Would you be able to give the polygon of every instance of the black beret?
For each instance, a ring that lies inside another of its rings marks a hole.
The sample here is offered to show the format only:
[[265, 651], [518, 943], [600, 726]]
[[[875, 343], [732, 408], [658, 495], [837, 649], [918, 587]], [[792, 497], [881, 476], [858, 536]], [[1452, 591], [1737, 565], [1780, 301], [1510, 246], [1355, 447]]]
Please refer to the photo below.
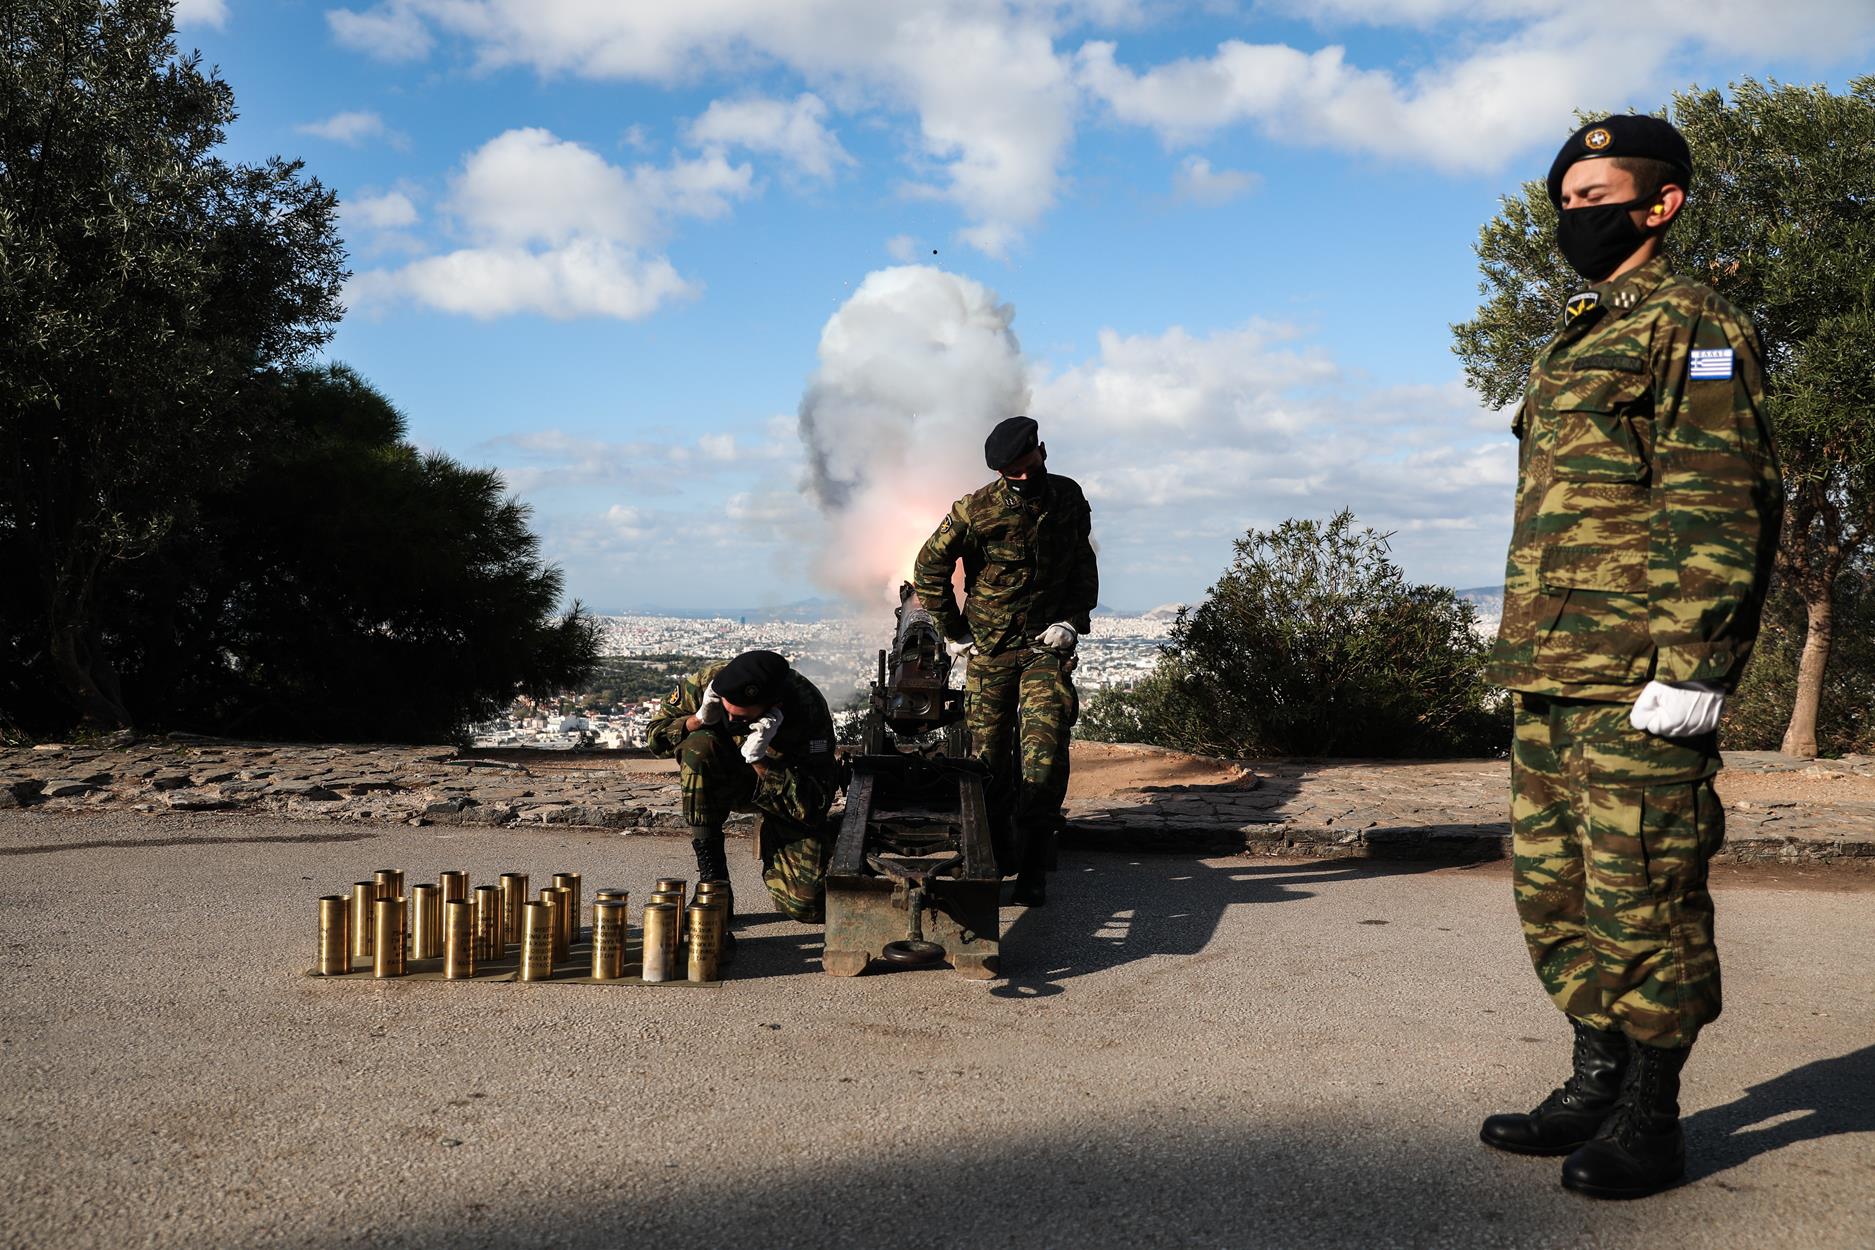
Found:
[[772, 651], [754, 650], [740, 654], [726, 664], [711, 683], [720, 697], [739, 706], [766, 705], [778, 700], [790, 665], [784, 657]]
[[1628, 157], [1658, 160], [1676, 167], [1683, 175], [1683, 182], [1690, 183], [1692, 176], [1692, 159], [1689, 146], [1680, 132], [1669, 122], [1649, 115], [1629, 114], [1611, 116], [1583, 126], [1563, 145], [1549, 171], [1547, 183], [1549, 195], [1554, 205], [1561, 207], [1563, 177], [1567, 169], [1579, 160], [1600, 157]]
[[987, 467], [1000, 470], [1034, 449], [1038, 445], [1039, 429], [1037, 422], [1026, 416], [1013, 416], [1000, 421], [986, 439], [985, 452]]

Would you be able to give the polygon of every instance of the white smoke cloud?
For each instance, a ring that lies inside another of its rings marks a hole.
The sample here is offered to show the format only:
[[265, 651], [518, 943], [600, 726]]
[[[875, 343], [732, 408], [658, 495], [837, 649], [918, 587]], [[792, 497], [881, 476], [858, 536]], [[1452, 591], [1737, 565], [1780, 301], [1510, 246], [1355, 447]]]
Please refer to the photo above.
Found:
[[986, 286], [968, 278], [928, 266], [901, 266], [873, 272], [823, 327], [818, 364], [800, 403], [799, 426], [808, 464], [810, 492], [821, 509], [826, 531], [814, 575], [822, 584], [861, 603], [894, 602], [897, 583], [909, 578], [915, 554], [954, 500], [988, 479], [981, 455], [984, 438], [997, 420], [1026, 411], [1030, 393], [1021, 349], [1011, 327], [1015, 311]]

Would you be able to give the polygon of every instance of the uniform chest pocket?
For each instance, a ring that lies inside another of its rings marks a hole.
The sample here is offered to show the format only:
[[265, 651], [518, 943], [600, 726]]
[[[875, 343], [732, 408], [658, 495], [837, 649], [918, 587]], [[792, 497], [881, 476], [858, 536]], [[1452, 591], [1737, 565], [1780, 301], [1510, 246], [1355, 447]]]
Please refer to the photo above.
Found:
[[1651, 378], [1642, 359], [1623, 357], [1587, 357], [1576, 365], [1591, 367], [1589, 372], [1572, 373], [1549, 401], [1554, 439], [1551, 450], [1555, 479], [1565, 482], [1643, 483], [1648, 480], [1651, 457]]
[[1028, 575], [1028, 550], [1020, 543], [991, 541], [984, 544], [984, 563], [977, 576], [977, 583], [986, 588], [1007, 588], [1021, 584]]

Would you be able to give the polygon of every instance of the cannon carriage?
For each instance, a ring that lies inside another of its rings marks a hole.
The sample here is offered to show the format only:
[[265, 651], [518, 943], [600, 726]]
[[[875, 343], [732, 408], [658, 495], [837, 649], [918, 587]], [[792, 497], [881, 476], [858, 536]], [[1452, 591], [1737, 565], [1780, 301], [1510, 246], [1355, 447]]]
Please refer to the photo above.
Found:
[[876, 958], [903, 965], [947, 962], [967, 977], [988, 978], [997, 975], [1001, 878], [996, 831], [988, 800], [988, 769], [970, 756], [962, 692], [950, 689], [951, 660], [936, 622], [907, 584], [901, 586], [893, 646], [881, 651], [859, 753], [851, 756], [846, 802], [826, 880], [826, 929], [822, 968], [831, 975], [858, 975]]

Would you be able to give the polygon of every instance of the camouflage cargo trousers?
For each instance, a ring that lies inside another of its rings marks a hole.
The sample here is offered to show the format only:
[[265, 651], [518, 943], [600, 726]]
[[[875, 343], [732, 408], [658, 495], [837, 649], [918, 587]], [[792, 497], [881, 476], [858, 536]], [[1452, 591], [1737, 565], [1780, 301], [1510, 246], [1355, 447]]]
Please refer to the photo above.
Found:
[[1565, 1013], [1601, 1030], [1619, 1027], [1635, 1040], [1657, 1046], [1686, 1047], [1721, 1011], [1721, 984], [1706, 866], [1724, 839], [1723, 811], [1712, 783], [1720, 764], [1715, 734], [1693, 739], [1664, 739], [1631, 728], [1628, 705], [1519, 694], [1516, 711], [1512, 765], [1513, 878], [1516, 903], [1528, 952], [1546, 992]]
[[1031, 834], [1052, 832], [1066, 794], [1069, 778], [1071, 729], [1078, 715], [1078, 698], [1070, 677], [1075, 664], [1073, 656], [1034, 646], [991, 657], [971, 656], [966, 676], [966, 721], [973, 753], [989, 767], [991, 810], [1011, 812], [1018, 828]]
[[807, 768], [772, 767], [764, 779], [743, 758], [731, 734], [715, 726], [689, 733], [678, 747], [683, 814], [688, 824], [719, 829], [733, 810], [753, 810], [763, 815], [757, 844], [763, 865], [763, 880], [778, 907], [791, 918], [808, 924], [824, 920], [824, 879], [832, 848], [824, 824], [833, 795], [833, 780]]

